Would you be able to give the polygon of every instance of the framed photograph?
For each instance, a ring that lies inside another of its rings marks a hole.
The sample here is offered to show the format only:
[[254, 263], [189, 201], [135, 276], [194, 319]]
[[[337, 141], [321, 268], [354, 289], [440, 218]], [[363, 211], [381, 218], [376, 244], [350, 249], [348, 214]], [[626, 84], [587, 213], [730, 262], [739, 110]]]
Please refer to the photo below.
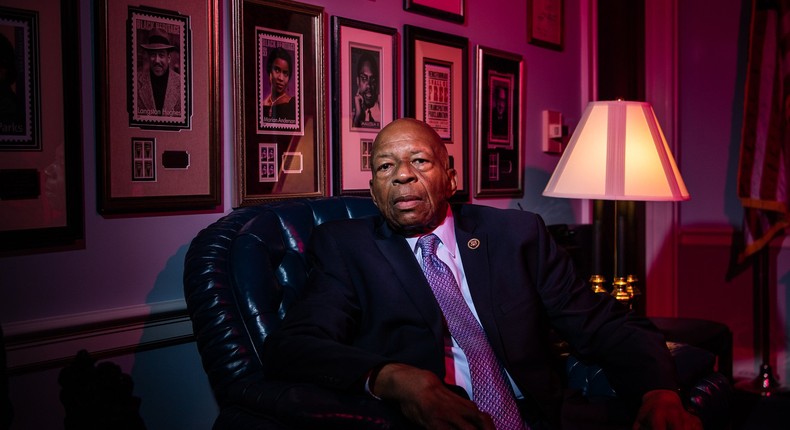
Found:
[[477, 93], [475, 114], [476, 122], [475, 156], [476, 164], [475, 197], [523, 197], [522, 136], [523, 76], [523, 61], [520, 55], [489, 48], [478, 46], [476, 50], [476, 89]]
[[279, 0], [233, 0], [231, 4], [231, 48], [235, 119], [235, 180], [234, 207], [253, 205], [269, 200], [326, 196], [326, 164], [325, 160], [326, 132], [326, 68], [324, 62], [324, 15], [322, 7]]
[[82, 156], [81, 99], [79, 63], [78, 16], [76, 2], [51, 0], [8, 0], [0, 8], [0, 68], [3, 72], [0, 81], [0, 205], [0, 255], [14, 255], [84, 247], [84, 214], [82, 180]]
[[465, 8], [465, 0], [404, 0], [404, 9], [413, 12], [453, 22], [463, 23], [465, 19], [464, 6]]
[[103, 0], [96, 3], [97, 52], [97, 147], [99, 212], [104, 215], [156, 213], [217, 209], [220, 205], [220, 116], [219, 55], [218, 0], [209, 0], [174, 4], [163, 0], [148, 1], [144, 7], [134, 0], [111, 1]]
[[563, 0], [528, 0], [528, 42], [535, 45], [557, 50], [562, 52], [563, 46], [564, 20], [563, 4]]
[[333, 187], [336, 194], [353, 195], [368, 195], [371, 176], [371, 166], [370, 159], [372, 143], [381, 128], [398, 117], [399, 80], [398, 45], [398, 33], [396, 29], [334, 16], [332, 20], [333, 132]]
[[412, 117], [424, 121], [433, 127], [441, 137], [446, 145], [450, 156], [451, 167], [456, 168], [458, 189], [452, 200], [457, 201], [467, 201], [469, 197], [468, 178], [468, 105], [468, 39], [461, 37], [409, 25], [404, 27], [405, 74], [405, 117]]

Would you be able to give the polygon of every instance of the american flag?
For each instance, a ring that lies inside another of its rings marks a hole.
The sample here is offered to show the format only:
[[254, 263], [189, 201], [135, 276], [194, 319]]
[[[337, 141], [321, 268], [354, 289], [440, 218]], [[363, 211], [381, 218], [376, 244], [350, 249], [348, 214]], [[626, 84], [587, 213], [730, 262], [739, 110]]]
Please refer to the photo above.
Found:
[[744, 119], [740, 152], [738, 176], [738, 195], [744, 208], [743, 228], [745, 245], [738, 257], [740, 263], [767, 245], [774, 237], [783, 235], [790, 222], [790, 198], [788, 176], [790, 145], [790, 0], [753, 0], [745, 94]]

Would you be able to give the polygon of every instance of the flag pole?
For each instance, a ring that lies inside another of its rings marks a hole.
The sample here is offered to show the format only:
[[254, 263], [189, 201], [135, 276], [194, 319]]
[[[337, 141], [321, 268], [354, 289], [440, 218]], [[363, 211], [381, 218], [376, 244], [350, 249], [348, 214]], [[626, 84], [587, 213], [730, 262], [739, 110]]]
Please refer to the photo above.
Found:
[[781, 391], [781, 387], [774, 375], [773, 370], [770, 364], [770, 290], [769, 285], [770, 269], [770, 246], [767, 244], [756, 253], [753, 263], [753, 286], [756, 291], [756, 299], [758, 300], [759, 314], [756, 319], [758, 323], [760, 340], [760, 346], [762, 354], [762, 361], [759, 374], [754, 383], [762, 396], [769, 396], [775, 392]]

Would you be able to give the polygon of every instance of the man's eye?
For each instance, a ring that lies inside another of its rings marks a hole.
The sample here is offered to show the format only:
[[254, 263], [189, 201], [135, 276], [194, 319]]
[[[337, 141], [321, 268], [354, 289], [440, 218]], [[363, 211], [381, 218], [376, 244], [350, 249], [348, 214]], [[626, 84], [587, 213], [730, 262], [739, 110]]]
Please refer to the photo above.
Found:
[[376, 169], [377, 171], [381, 171], [389, 169], [391, 167], [391, 163], [381, 163]]

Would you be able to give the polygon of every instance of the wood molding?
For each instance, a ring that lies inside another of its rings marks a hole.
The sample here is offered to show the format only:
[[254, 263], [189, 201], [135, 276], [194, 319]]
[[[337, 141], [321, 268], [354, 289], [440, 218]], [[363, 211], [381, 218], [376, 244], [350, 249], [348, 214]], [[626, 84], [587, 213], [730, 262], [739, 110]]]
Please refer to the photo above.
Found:
[[8, 369], [10, 374], [22, 374], [64, 366], [73, 360], [79, 350], [87, 350], [94, 359], [101, 359], [185, 343], [193, 340], [191, 323], [183, 299], [158, 303], [70, 315], [60, 317], [8, 323], [4, 327]]

